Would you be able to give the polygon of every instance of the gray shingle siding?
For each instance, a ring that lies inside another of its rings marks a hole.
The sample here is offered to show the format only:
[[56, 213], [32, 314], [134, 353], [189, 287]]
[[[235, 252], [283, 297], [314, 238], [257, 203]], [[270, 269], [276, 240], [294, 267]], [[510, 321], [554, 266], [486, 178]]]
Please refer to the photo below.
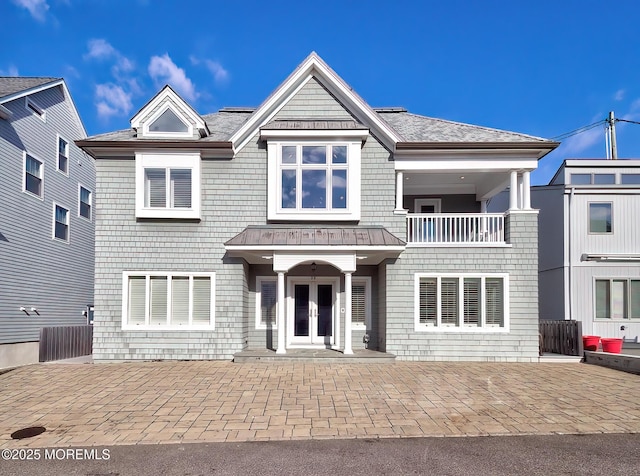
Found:
[[[87, 304], [93, 304], [94, 254], [94, 222], [78, 216], [79, 182], [95, 194], [95, 174], [94, 161], [73, 144], [74, 140], [83, 138], [83, 132], [71, 112], [72, 106], [60, 87], [54, 87], [29, 96], [46, 112], [46, 123], [25, 108], [25, 97], [18, 98], [3, 105], [13, 113], [9, 120], [0, 120], [0, 153], [4, 170], [0, 175], [0, 249], [0, 330], [0, 344], [37, 341], [40, 327], [48, 326], [85, 324], [87, 319], [81, 314]], [[24, 150], [43, 162], [43, 200], [23, 192]], [[64, 243], [53, 239], [53, 202], [69, 209], [69, 243]], [[57, 171], [57, 132], [69, 143], [69, 177]], [[20, 306], [27, 308], [31, 316], [19, 311]], [[30, 311], [31, 307], [37, 308], [40, 315]]]

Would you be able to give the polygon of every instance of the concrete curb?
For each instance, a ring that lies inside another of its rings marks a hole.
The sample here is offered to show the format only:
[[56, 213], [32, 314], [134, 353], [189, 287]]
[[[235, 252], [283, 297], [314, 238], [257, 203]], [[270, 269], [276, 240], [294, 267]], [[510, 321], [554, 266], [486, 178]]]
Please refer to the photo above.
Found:
[[590, 364], [597, 365], [627, 372], [640, 375], [640, 356], [621, 354], [615, 354], [603, 352], [585, 351], [585, 363]]

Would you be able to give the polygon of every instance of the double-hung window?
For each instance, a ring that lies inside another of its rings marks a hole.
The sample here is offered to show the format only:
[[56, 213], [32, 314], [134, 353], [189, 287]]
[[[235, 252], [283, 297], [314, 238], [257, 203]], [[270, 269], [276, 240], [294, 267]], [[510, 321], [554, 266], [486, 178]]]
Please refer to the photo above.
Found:
[[40, 198], [43, 198], [43, 163], [26, 152], [24, 154], [24, 191], [28, 192]]
[[69, 242], [69, 210], [61, 206], [54, 203], [53, 207], [54, 213], [53, 238], [63, 241]]
[[173, 154], [138, 154], [136, 156], [136, 216], [140, 218], [171, 218], [200, 219], [200, 154], [187, 153]]
[[123, 277], [123, 329], [183, 329], [214, 328], [214, 306], [215, 273], [146, 273], [124, 272]]
[[91, 214], [92, 212], [92, 195], [91, 191], [79, 184], [79, 216], [83, 217], [89, 220], [93, 219], [92, 218]]
[[69, 144], [66, 140], [59, 136], [58, 135], [57, 156], [57, 170], [68, 176], [69, 170]]
[[361, 142], [312, 142], [268, 142], [269, 166], [269, 184], [268, 205], [269, 219], [298, 220], [358, 220], [360, 216], [360, 176]]
[[615, 278], [611, 279], [595, 279], [595, 315], [596, 319], [635, 319], [640, 318], [640, 279]]
[[439, 275], [417, 274], [415, 280], [415, 325], [417, 331], [508, 331], [509, 302], [508, 304], [508, 274], [463, 274], [459, 275], [447, 274]]

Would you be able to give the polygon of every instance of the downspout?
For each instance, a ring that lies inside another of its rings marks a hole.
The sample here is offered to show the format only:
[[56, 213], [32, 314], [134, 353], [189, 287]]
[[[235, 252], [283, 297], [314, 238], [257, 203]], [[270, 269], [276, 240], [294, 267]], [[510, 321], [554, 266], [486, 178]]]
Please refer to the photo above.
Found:
[[571, 191], [569, 196], [568, 213], [568, 228], [567, 233], [568, 239], [567, 244], [569, 259], [569, 273], [568, 277], [569, 299], [569, 320], [574, 320], [573, 317], [574, 308], [573, 301], [574, 296], [573, 289], [573, 269], [572, 248], [571, 244], [572, 230], [571, 228], [572, 208], [573, 199], [575, 187], [571, 187]]

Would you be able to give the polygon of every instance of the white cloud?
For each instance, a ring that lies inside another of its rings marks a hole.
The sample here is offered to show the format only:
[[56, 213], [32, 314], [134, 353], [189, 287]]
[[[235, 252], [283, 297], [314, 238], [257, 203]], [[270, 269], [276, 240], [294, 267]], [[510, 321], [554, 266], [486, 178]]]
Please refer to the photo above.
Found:
[[605, 135], [604, 126], [594, 128], [570, 137], [564, 141], [562, 143], [558, 150], [562, 150], [562, 156], [568, 158], [573, 158], [578, 157], [585, 151], [600, 142], [602, 145], [602, 154], [605, 154]]
[[46, 17], [47, 11], [49, 10], [49, 6], [46, 0], [13, 0], [13, 3], [22, 8], [27, 9], [34, 19], [41, 22], [44, 22]]
[[108, 42], [104, 39], [92, 39], [88, 41], [88, 52], [84, 56], [85, 59], [89, 59], [93, 58], [100, 59], [104, 59], [120, 55], [115, 48]]
[[171, 86], [186, 99], [190, 101], [196, 100], [198, 96], [193, 83], [186, 75], [185, 71], [174, 63], [166, 52], [163, 56], [153, 56], [148, 67], [148, 72], [159, 87], [162, 83], [166, 83]]
[[201, 60], [194, 56], [190, 56], [190, 60], [193, 65], [199, 65], [203, 63], [213, 76], [216, 83], [221, 84], [226, 83], [229, 79], [229, 72], [217, 61], [207, 59]]
[[4, 76], [15, 77], [19, 76], [18, 68], [13, 65], [9, 65], [8, 69], [6, 70], [0, 70], [0, 76]]
[[614, 98], [614, 100], [617, 101], [621, 101], [624, 99], [626, 90], [622, 89], [620, 89], [615, 93]]
[[98, 84], [96, 87], [96, 97], [97, 103], [96, 105], [99, 118], [106, 119], [115, 115], [126, 115], [131, 111], [132, 107], [131, 94], [124, 91], [123, 87], [109, 83], [107, 84]]

